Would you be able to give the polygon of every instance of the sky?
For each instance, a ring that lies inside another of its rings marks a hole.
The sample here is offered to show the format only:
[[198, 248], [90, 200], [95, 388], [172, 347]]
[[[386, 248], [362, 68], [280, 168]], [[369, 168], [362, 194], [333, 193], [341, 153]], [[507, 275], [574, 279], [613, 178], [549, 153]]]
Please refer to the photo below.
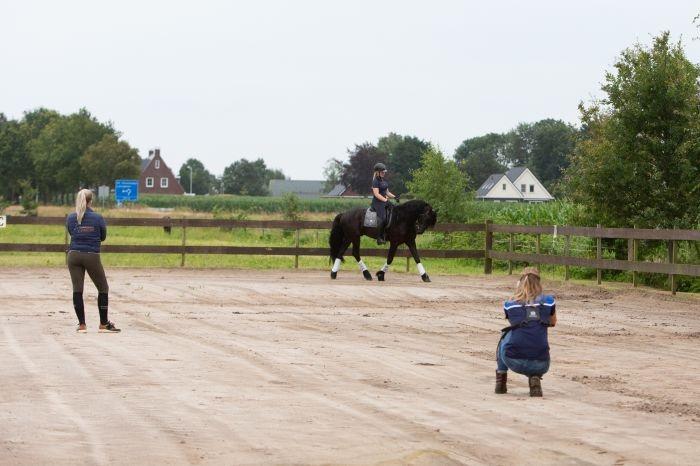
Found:
[[175, 1], [171, 0], [72, 1], [0, 0], [0, 112], [19, 120], [25, 111], [44, 106], [66, 114], [85, 107], [101, 121], [109, 121], [144, 158], [150, 148], [159, 147], [164, 160], [176, 172], [189, 157], [199, 158], [212, 173], [219, 175], [235, 160], [263, 158], [270, 168], [280, 169], [291, 179], [321, 179], [324, 165], [329, 158], [347, 159], [347, 149], [394, 132], [428, 140], [450, 157], [463, 140], [490, 132], [506, 132], [521, 123], [553, 118], [578, 124], [578, 104], [601, 96], [600, 85], [622, 50], [638, 42], [649, 45], [653, 37], [666, 30], [685, 45], [688, 58], [700, 63], [700, 31], [692, 21], [700, 12], [700, 2], [680, 0], [553, 1], [383, 0], [342, 2], [326, 0]]

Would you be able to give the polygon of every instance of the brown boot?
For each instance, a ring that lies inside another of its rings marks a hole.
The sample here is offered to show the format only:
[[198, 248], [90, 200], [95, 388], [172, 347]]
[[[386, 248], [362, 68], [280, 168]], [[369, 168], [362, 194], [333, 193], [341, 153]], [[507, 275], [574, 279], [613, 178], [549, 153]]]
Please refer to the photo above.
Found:
[[529, 381], [530, 395], [532, 397], [543, 397], [542, 391], [541, 384], [541, 376], [535, 375], [529, 377]]
[[507, 372], [502, 372], [496, 371], [496, 379], [495, 394], [503, 394], [507, 393]]

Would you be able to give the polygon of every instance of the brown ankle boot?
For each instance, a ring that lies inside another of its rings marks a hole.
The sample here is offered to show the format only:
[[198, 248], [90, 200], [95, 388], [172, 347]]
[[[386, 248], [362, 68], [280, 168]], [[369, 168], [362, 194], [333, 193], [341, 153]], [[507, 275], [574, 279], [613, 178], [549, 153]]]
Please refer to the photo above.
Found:
[[496, 371], [496, 379], [495, 394], [503, 394], [507, 393], [507, 372], [500, 372]]
[[541, 385], [541, 376], [534, 375], [536, 376], [530, 376], [529, 379], [530, 397], [543, 397]]

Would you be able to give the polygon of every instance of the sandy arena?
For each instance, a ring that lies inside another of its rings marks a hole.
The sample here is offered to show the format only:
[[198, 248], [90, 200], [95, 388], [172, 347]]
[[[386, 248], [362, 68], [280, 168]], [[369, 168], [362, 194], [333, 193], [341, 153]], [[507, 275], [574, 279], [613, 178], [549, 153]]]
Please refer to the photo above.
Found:
[[502, 320], [501, 302], [511, 293], [516, 277], [433, 277], [433, 283], [423, 284], [416, 275], [389, 274], [387, 283], [365, 282], [350, 263], [333, 282], [325, 272], [107, 269], [110, 284], [110, 318], [124, 330], [118, 335], [96, 334], [98, 317], [92, 283], [85, 289], [89, 334], [76, 334], [68, 271], [61, 269], [0, 269], [0, 381], [0, 465], [149, 464], [343, 464], [416, 465], [493, 464], [699, 464], [700, 443], [700, 298], [689, 296], [672, 297], [666, 292], [576, 285], [543, 281], [557, 297], [559, 325], [550, 332], [553, 366], [543, 380], [544, 399], [529, 398], [526, 378], [511, 373], [507, 395], [494, 395], [494, 353]]

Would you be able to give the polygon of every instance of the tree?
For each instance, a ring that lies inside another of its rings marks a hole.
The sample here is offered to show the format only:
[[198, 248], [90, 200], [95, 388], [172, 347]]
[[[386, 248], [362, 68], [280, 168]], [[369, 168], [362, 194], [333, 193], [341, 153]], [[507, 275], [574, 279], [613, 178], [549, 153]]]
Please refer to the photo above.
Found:
[[81, 109], [78, 113], [67, 116], [62, 116], [51, 120], [29, 144], [30, 153], [34, 163], [37, 182], [37, 187], [42, 191], [45, 201], [52, 194], [60, 194], [75, 191], [81, 184], [80, 158], [88, 147], [98, 142], [106, 135], [116, 133], [110, 124], [102, 124], [85, 109]]
[[267, 169], [266, 171], [265, 182], [265, 186], [269, 188], [269, 181], [275, 179], [279, 180], [283, 180], [287, 178], [286, 177], [282, 171], [283, 170], [275, 169]]
[[[190, 185], [190, 176], [192, 176], [192, 192], [199, 195], [209, 194], [212, 192], [217, 181], [215, 176], [210, 173], [204, 166], [202, 162], [194, 158], [190, 158], [181, 166], [178, 173], [181, 184], [187, 191]], [[188, 167], [192, 168], [191, 174]]]
[[572, 152], [578, 131], [575, 127], [560, 120], [544, 119], [533, 123], [522, 123], [514, 130], [508, 133], [506, 137], [508, 142], [505, 151], [505, 158], [509, 166], [527, 166], [547, 188], [551, 188], [562, 177], [562, 173], [569, 165], [569, 156]]
[[341, 182], [359, 194], [366, 195], [370, 193], [373, 174], [374, 165], [379, 162], [387, 163], [387, 155], [377, 149], [378, 148], [370, 143], [365, 143], [355, 146], [354, 150], [348, 150], [349, 156], [349, 161], [343, 167], [343, 173], [341, 177]]
[[26, 142], [21, 126], [16, 120], [7, 120], [4, 115], [0, 113], [0, 196], [4, 196], [11, 201], [17, 199], [21, 191], [20, 180], [30, 180], [33, 176], [33, 167], [32, 162], [27, 153]]
[[141, 160], [137, 150], [133, 148], [125, 141], [121, 141], [113, 134], [106, 134], [100, 141], [88, 147], [80, 159], [81, 177], [86, 186], [94, 186], [105, 185], [113, 187], [115, 179], [133, 179], [139, 177]]
[[413, 195], [424, 200], [437, 210], [442, 220], [453, 221], [459, 219], [462, 203], [466, 200], [465, 191], [469, 181], [461, 172], [454, 161], [445, 159], [442, 153], [431, 147], [421, 158], [421, 167], [412, 173], [412, 180], [408, 182], [408, 187]]
[[391, 184], [390, 191], [396, 194], [401, 194], [407, 191], [406, 183], [411, 180], [411, 172], [420, 167], [422, 154], [431, 146], [426, 142], [416, 137], [410, 136], [402, 136], [391, 132], [388, 136], [379, 139], [377, 146], [379, 152], [388, 155], [388, 178]]
[[324, 188], [324, 192], [327, 193], [331, 191], [335, 186], [341, 182], [343, 171], [343, 162], [335, 158], [330, 158], [332, 159], [328, 159], [323, 171], [325, 181]]
[[262, 158], [251, 162], [244, 158], [237, 161], [225, 168], [222, 178], [225, 193], [257, 196], [268, 195], [268, 190], [269, 177], [272, 172], [268, 170]]
[[488, 134], [464, 140], [460, 146], [455, 150], [454, 158], [462, 172], [466, 173], [466, 179], [469, 179], [467, 186], [469, 190], [475, 190], [491, 175], [497, 173], [503, 173], [506, 169], [506, 156], [508, 141], [506, 135], [495, 133], [488, 133]]
[[693, 227], [700, 217], [700, 94], [700, 68], [686, 58], [681, 42], [671, 45], [667, 32], [655, 38], [650, 49], [638, 44], [624, 51], [615, 65], [615, 72], [607, 72], [602, 89], [607, 97], [587, 108], [580, 104], [582, 122], [586, 128], [586, 138], [578, 142], [565, 178], [567, 191], [573, 200], [580, 202], [602, 223], [613, 226], [670, 227]]

